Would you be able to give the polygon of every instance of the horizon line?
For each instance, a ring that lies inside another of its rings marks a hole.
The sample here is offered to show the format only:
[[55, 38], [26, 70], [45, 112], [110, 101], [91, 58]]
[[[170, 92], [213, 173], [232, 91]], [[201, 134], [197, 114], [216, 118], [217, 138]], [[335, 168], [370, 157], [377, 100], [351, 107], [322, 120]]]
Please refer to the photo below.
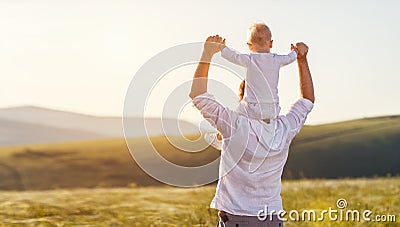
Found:
[[[123, 119], [123, 115], [106, 115], [87, 113], [76, 111], [60, 108], [46, 107], [48, 106], [38, 105], [28, 104], [25, 104], [21, 105], [0, 106], [0, 111], [3, 110], [11, 109], [26, 108], [33, 108], [45, 110], [49, 111], [60, 112], [79, 115], [88, 117], [103, 118], [119, 118]], [[349, 118], [341, 120], [329, 121], [318, 121], [318, 123], [309, 124], [305, 124], [308, 126], [314, 126], [330, 124], [358, 120], [375, 118], [386, 117], [395, 117], [400, 116], [400, 112], [399, 114], [374, 115], [369, 116], [365, 116], [357, 118]], [[157, 118], [162, 118], [159, 116], [153, 116], [149, 117], [145, 117], [148, 119]], [[142, 118], [144, 117], [138, 116], [129, 116], [129, 118]], [[185, 119], [180, 119], [191, 123], [195, 122]], [[175, 119], [177, 118], [169, 117], [165, 117], [165, 119]]]

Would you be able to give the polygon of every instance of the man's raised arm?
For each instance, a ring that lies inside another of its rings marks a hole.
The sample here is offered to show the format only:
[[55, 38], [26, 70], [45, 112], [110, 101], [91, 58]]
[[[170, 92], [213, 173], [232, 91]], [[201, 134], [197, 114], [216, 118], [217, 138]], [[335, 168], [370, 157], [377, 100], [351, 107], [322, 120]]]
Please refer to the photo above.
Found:
[[297, 59], [298, 65], [299, 70], [300, 82], [301, 97], [310, 100], [313, 104], [315, 100], [313, 83], [307, 60], [308, 46], [303, 43], [298, 43], [297, 42], [296, 47], [298, 51]]
[[295, 48], [297, 48], [297, 60], [299, 69], [300, 85], [301, 99], [294, 103], [289, 111], [286, 115], [286, 119], [288, 120], [290, 129], [290, 136], [292, 140], [300, 130], [304, 124], [306, 120], [308, 115], [313, 108], [315, 99], [314, 94], [313, 82], [309, 68], [307, 59], [308, 47], [303, 43], [297, 43]]
[[230, 136], [234, 124], [231, 122], [236, 122], [237, 114], [224, 106], [215, 99], [213, 95], [207, 93], [208, 73], [210, 67], [210, 63], [213, 55], [220, 51], [221, 44], [224, 44], [225, 40], [218, 36], [210, 36], [204, 45], [204, 49], [199, 63], [195, 72], [189, 97], [193, 99], [193, 103], [196, 108], [199, 109], [204, 118], [211, 122], [221, 134], [224, 138]]
[[206, 41], [204, 45], [204, 49], [199, 63], [195, 72], [189, 97], [193, 99], [197, 96], [206, 92], [207, 92], [208, 76], [209, 69], [211, 60], [214, 54], [220, 51], [220, 45], [224, 43], [226, 41], [220, 37], [218, 35], [216, 36], [209, 36]]

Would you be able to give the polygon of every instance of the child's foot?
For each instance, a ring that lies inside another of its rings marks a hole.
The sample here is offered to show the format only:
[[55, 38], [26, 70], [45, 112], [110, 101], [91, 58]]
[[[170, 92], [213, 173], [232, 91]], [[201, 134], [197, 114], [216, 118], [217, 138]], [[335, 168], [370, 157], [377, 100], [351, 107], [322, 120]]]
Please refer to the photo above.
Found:
[[222, 140], [219, 140], [218, 137], [218, 133], [216, 132], [207, 132], [206, 134], [205, 132], [204, 138], [208, 144], [214, 147], [215, 149], [220, 150], [222, 149]]

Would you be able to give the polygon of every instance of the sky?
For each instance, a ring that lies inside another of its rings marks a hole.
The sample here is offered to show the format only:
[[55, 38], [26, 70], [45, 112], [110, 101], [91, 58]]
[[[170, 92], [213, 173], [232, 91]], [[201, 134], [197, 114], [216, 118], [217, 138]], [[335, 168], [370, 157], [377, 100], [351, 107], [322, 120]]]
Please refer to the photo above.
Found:
[[[274, 41], [273, 53], [288, 53], [292, 42], [304, 41], [309, 47], [309, 62], [314, 82], [316, 98], [315, 107], [307, 120], [307, 124], [316, 124], [383, 115], [400, 114], [399, 96], [400, 70], [397, 62], [400, 51], [400, 26], [399, 1], [255, 1], [175, 1], [91, 1], [87, 0], [69, 1], [40, 0], [36, 1], [20, 0], [0, 0], [0, 108], [24, 105], [32, 105], [101, 116], [122, 116], [125, 95], [132, 79], [141, 66], [154, 56], [164, 50], [180, 44], [203, 41], [208, 35], [219, 34], [227, 39], [227, 45], [243, 53], [248, 52], [246, 44], [246, 30], [253, 21], [265, 21], [271, 29]], [[279, 93], [283, 113], [299, 96], [297, 66], [292, 64], [281, 69]], [[153, 98], [149, 104], [148, 115], [158, 116], [164, 101]], [[166, 79], [153, 96], [170, 92], [164, 88], [175, 86], [177, 79]], [[169, 73], [190, 81], [194, 67]], [[182, 118], [195, 121], [199, 119], [188, 104], [187, 109], [181, 113]], [[225, 85], [236, 92], [239, 79], [226, 76]], [[217, 77], [218, 69], [212, 76]]]

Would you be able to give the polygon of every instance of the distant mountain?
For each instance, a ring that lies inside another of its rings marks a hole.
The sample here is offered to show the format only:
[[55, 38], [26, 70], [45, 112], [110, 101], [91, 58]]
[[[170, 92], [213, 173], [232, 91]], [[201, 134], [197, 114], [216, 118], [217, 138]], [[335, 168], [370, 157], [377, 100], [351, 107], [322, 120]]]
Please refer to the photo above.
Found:
[[[0, 146], [60, 142], [73, 141], [92, 140], [110, 138], [119, 138], [123, 137], [122, 117], [100, 117], [56, 110], [32, 106], [17, 107], [0, 109]], [[198, 133], [198, 128], [194, 125], [185, 121], [173, 119], [166, 119], [150, 118], [146, 119], [146, 130], [143, 126], [143, 119], [139, 118], [129, 118], [125, 121], [132, 127], [129, 131], [129, 137], [135, 137], [156, 136], [165, 134], [172, 135], [179, 135], [181, 130], [183, 134], [191, 134]], [[179, 124], [179, 128], [175, 127]]]
[[[132, 158], [123, 138], [103, 140], [53, 144], [27, 145], [0, 148], [0, 189], [20, 190], [61, 188], [104, 187], [125, 186], [132, 183], [143, 186], [158, 185], [163, 185], [144, 173]], [[305, 126], [293, 142], [289, 152], [289, 157], [284, 169], [283, 179], [317, 178], [371, 177], [375, 176], [400, 175], [400, 116], [388, 116], [384, 117], [370, 118], [313, 126]], [[150, 140], [158, 153], [171, 162], [185, 166], [200, 166], [208, 163], [219, 157], [220, 152], [209, 147], [200, 152], [195, 153], [182, 151], [171, 144], [168, 138], [162, 137], [155, 137]], [[141, 138], [134, 138], [130, 142], [135, 148], [144, 151], [149, 148], [145, 146], [147, 139]], [[182, 138], [178, 138], [183, 144], [191, 142]], [[147, 164], [151, 165], [153, 160], [149, 159]], [[194, 135], [189, 138], [193, 140], [198, 136]]]
[[106, 137], [106, 136], [92, 132], [80, 130], [66, 129], [30, 123], [18, 122], [7, 120], [0, 119], [0, 146], [18, 145], [25, 144], [46, 143], [50, 143], [68, 141], [73, 141], [94, 140]]

